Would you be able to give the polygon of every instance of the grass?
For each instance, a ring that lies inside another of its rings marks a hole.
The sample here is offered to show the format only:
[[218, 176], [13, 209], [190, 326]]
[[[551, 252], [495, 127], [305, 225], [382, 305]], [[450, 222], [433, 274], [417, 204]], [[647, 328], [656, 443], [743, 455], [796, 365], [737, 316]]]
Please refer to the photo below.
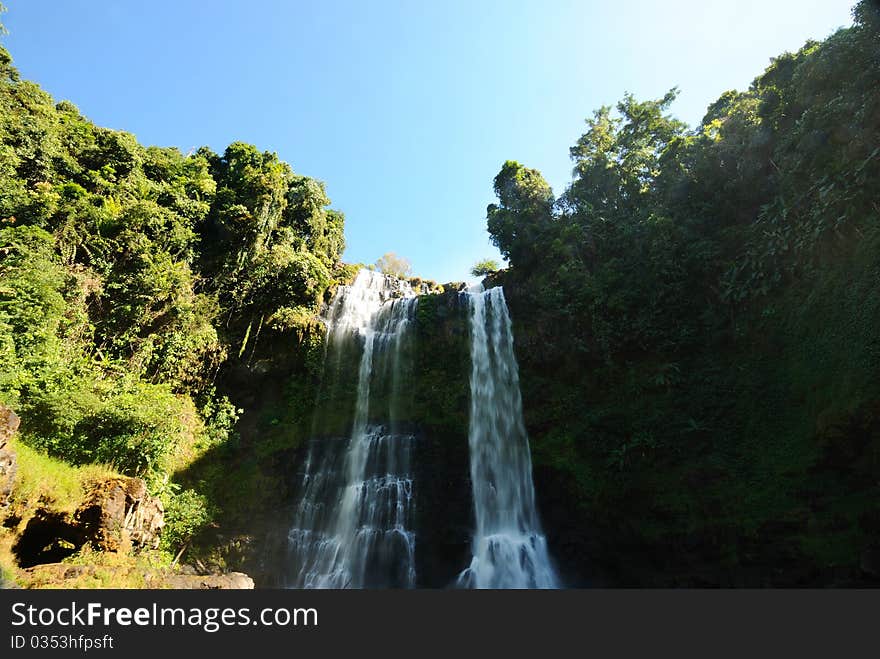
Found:
[[85, 488], [89, 483], [118, 476], [110, 467], [98, 464], [75, 466], [49, 456], [29, 446], [16, 438], [10, 442], [12, 449], [16, 452], [18, 465], [17, 476], [13, 491], [12, 509], [20, 516], [24, 509], [31, 508], [37, 505], [51, 505], [52, 509], [58, 512], [73, 512], [82, 500]]
[[116, 476], [113, 470], [103, 465], [73, 466], [60, 460], [52, 458], [22, 442], [19, 438], [13, 438], [8, 445], [17, 455], [17, 473], [9, 508], [0, 514], [4, 520], [18, 520], [13, 524], [0, 528], [0, 581], [26, 586], [22, 581], [23, 573], [18, 569], [12, 548], [20, 534], [38, 508], [47, 508], [60, 513], [72, 513], [82, 501], [86, 486], [92, 482]]
[[16, 438], [10, 441], [10, 447], [16, 452], [18, 467], [11, 503], [5, 514], [5, 519], [15, 523], [0, 528], [0, 583], [27, 588], [113, 588], [127, 589], [155, 587], [147, 577], [153, 574], [161, 588], [161, 577], [171, 563], [171, 557], [167, 552], [152, 551], [133, 554], [92, 551], [87, 545], [60, 564], [44, 565], [28, 571], [18, 569], [12, 547], [34, 513], [41, 508], [64, 514], [72, 514], [82, 501], [88, 484], [119, 476], [111, 467], [103, 465], [74, 466], [46, 455]]

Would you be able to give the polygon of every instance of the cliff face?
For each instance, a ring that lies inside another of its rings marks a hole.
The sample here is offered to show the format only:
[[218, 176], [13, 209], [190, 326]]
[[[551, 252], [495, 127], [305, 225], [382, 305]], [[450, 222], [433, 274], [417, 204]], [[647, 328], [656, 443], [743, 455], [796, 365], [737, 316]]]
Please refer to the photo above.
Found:
[[[469, 481], [468, 426], [470, 364], [467, 319], [457, 292], [452, 292], [419, 296], [411, 343], [407, 343], [405, 359], [410, 361], [409, 373], [395, 403], [395, 424], [401, 433], [414, 435], [411, 459], [415, 505], [414, 525], [417, 587], [446, 588], [468, 564], [473, 523], [473, 506]], [[287, 530], [293, 522], [301, 477], [308, 450], [306, 439], [345, 438], [351, 429], [359, 354], [344, 352], [327, 376], [334, 382], [312, 383], [309, 397], [298, 395], [301, 382], [294, 373], [283, 376], [286, 384], [261, 398], [255, 411], [245, 415], [243, 443], [254, 444], [253, 459], [258, 460], [266, 481], [274, 484], [260, 506], [253, 508], [250, 521], [230, 522], [229, 527], [239, 529], [219, 541], [223, 548], [216, 560], [222, 565], [239, 566], [253, 576], [258, 586], [282, 586], [290, 583], [291, 558], [287, 553]], [[374, 379], [369, 408], [375, 411], [388, 410], [390, 389]], [[271, 414], [277, 423], [262, 425]], [[388, 419], [374, 418], [370, 422], [387, 423]], [[216, 541], [212, 538], [202, 539], [208, 545]]]
[[[880, 579], [880, 492], [880, 388], [874, 376], [880, 366], [880, 304], [871, 286], [880, 272], [875, 246], [866, 242], [804, 284], [781, 291], [772, 302], [773, 315], [762, 309], [749, 310], [738, 320], [739, 332], [707, 335], [700, 349], [684, 354], [635, 353], [616, 363], [592, 362], [567, 350], [555, 316], [535, 303], [532, 289], [507, 272], [489, 283], [504, 285], [512, 316], [527, 427], [531, 442], [537, 503], [551, 552], [565, 586], [732, 586], [873, 585]], [[448, 587], [467, 563], [473, 523], [467, 439], [469, 403], [469, 333], [466, 313], [456, 292], [420, 297], [412, 351], [413, 371], [399, 420], [415, 435], [417, 584], [423, 587]], [[302, 410], [313, 411], [315, 399], [301, 396], [302, 381], [292, 378], [280, 388], [275, 378], [274, 393], [267, 391], [260, 419], [267, 436], [256, 434], [251, 459], [264, 467], [264, 512], [237, 536], [231, 524], [224, 531], [230, 551], [222, 565], [246, 567], [260, 585], [282, 585], [284, 578], [287, 530], [296, 496], [296, 478], [304, 457], [302, 440], [314, 424]], [[324, 412], [338, 428], [348, 427], [351, 411], [342, 407]], [[296, 409], [300, 422], [277, 412]]]
[[441, 588], [449, 586], [469, 562], [471, 536], [473, 532], [473, 507], [469, 471], [468, 432], [470, 356], [466, 308], [456, 290], [441, 295], [425, 296], [419, 299], [418, 322], [415, 337], [415, 394], [410, 417], [419, 437], [415, 451], [417, 511], [416, 538], [417, 577], [419, 586]]

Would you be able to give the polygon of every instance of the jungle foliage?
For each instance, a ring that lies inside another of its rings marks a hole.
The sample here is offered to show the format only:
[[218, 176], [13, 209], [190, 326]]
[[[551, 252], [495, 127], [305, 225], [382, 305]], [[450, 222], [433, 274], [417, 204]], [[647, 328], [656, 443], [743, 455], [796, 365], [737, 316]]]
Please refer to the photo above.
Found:
[[[279, 339], [312, 345], [320, 340], [316, 315], [325, 293], [340, 271], [339, 258], [344, 246], [342, 213], [332, 210], [322, 182], [297, 174], [275, 155], [237, 141], [218, 154], [205, 147], [187, 155], [174, 148], [144, 147], [129, 133], [95, 126], [68, 101], [56, 102], [35, 84], [21, 79], [5, 49], [0, 48], [0, 401], [14, 407], [23, 420], [23, 442], [74, 464], [103, 463], [126, 474], [144, 476], [154, 490], [174, 499], [169, 477], [211, 450], [237, 441], [232, 430], [241, 411], [239, 386], [261, 345]], [[171, 511], [198, 508], [203, 499], [191, 490]], [[196, 530], [188, 527], [176, 532], [182, 541]], [[244, 370], [233, 383], [225, 374]]]
[[587, 518], [596, 555], [617, 578], [639, 584], [665, 578], [665, 583], [742, 582], [745, 565], [754, 568], [753, 583], [862, 579], [859, 566], [880, 547], [880, 434], [878, 430], [880, 347], [880, 215], [875, 190], [880, 177], [880, 20], [875, 3], [860, 2], [854, 10], [854, 26], [776, 58], [745, 92], [728, 91], [709, 107], [700, 125], [692, 130], [669, 112], [678, 91], [645, 102], [627, 94], [614, 108], [602, 107], [587, 119], [585, 132], [570, 151], [574, 166], [572, 183], [556, 198], [539, 172], [509, 160], [494, 179], [498, 202], [488, 208], [488, 231], [511, 267], [498, 275], [513, 308], [523, 376], [524, 398], [539, 473], [546, 473], [548, 490], [566, 482], [554, 504]]

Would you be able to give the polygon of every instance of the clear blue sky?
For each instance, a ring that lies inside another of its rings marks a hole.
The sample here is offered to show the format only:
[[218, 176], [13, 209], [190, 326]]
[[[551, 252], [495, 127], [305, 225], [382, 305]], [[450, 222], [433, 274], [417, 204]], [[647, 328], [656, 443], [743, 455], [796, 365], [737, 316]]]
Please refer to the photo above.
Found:
[[627, 90], [642, 98], [657, 97], [676, 84], [683, 90], [673, 112], [691, 124], [698, 122], [708, 104], [728, 88], [745, 88], [775, 55], [850, 24], [851, 0], [748, 0], [615, 1], [536, 0], [404, 2], [128, 0], [3, 0], [9, 11], [2, 18], [10, 33], [4, 40], [23, 76], [39, 83], [57, 99], [69, 99], [97, 124], [131, 131], [145, 144], [176, 145], [185, 151], [204, 144], [220, 152], [230, 141], [243, 140], [279, 154], [296, 171], [325, 181], [334, 206], [346, 213], [347, 261], [372, 262], [388, 250], [411, 259], [416, 274], [444, 281], [467, 279], [470, 265], [481, 257], [497, 255], [485, 231], [485, 206], [493, 201], [492, 180], [506, 158], [541, 169], [558, 194], [570, 179], [568, 149], [582, 132], [584, 118], [602, 104], [614, 104]]

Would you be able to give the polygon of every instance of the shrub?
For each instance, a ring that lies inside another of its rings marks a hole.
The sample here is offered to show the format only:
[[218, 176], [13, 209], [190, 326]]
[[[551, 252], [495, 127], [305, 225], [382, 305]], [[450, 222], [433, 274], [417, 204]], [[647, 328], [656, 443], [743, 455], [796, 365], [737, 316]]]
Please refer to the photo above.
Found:
[[189, 488], [176, 494], [167, 495], [165, 503], [165, 525], [162, 530], [161, 543], [162, 548], [174, 552], [181, 551], [191, 540], [196, 535], [212, 521], [214, 513], [206, 497]]

